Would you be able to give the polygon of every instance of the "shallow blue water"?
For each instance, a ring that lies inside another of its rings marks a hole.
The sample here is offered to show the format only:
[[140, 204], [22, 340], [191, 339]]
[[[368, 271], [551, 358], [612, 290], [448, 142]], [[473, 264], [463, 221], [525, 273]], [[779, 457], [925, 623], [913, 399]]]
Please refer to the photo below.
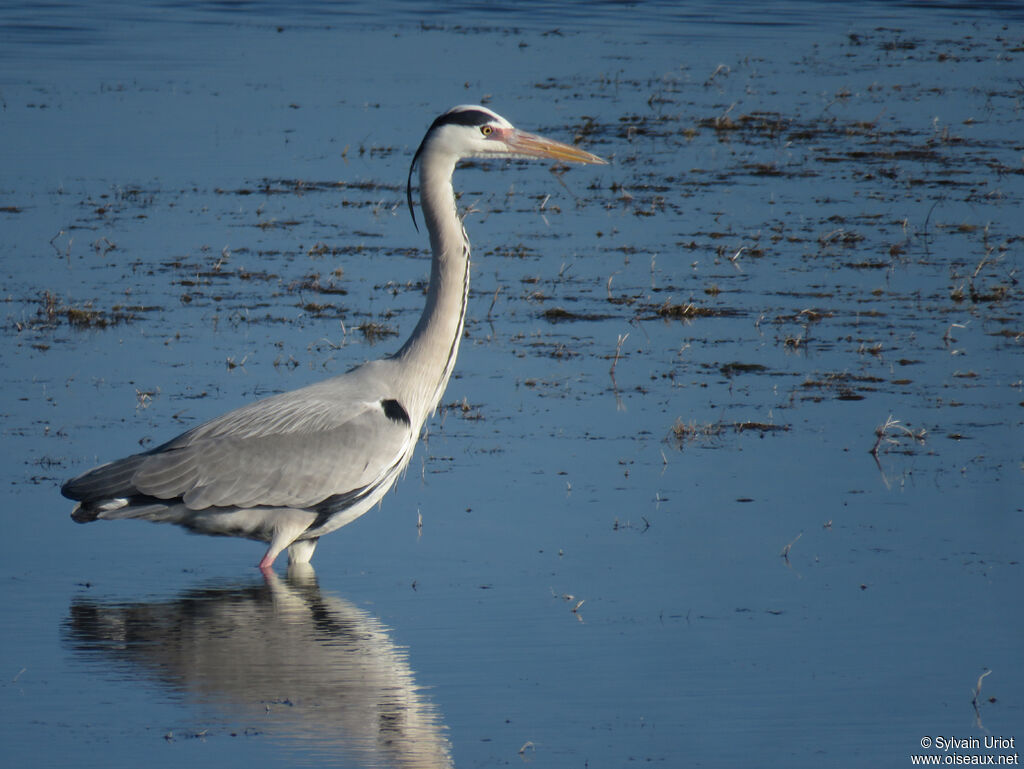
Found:
[[[763, 10], [760, 4], [451, 5], [429, 12], [417, 4], [214, 4], [5, 6], [0, 12], [0, 192], [7, 550], [0, 733], [4, 762], [43, 766], [318, 765], [364, 766], [621, 765], [905, 766], [925, 735], [1021, 735], [1024, 682], [1019, 671], [1022, 522], [1020, 211], [1021, 6], [796, 2]], [[149, 524], [74, 526], [58, 483], [95, 463], [136, 451], [256, 397], [300, 386], [395, 349], [417, 320], [429, 259], [403, 205], [407, 162], [433, 116], [453, 104], [483, 101], [524, 128], [583, 143], [613, 164], [555, 175], [524, 163], [458, 171], [475, 258], [469, 317], [457, 371], [404, 480], [378, 510], [321, 542], [311, 575], [257, 576], [258, 544], [196, 537]], [[376, 339], [358, 330], [370, 321], [395, 334]]]

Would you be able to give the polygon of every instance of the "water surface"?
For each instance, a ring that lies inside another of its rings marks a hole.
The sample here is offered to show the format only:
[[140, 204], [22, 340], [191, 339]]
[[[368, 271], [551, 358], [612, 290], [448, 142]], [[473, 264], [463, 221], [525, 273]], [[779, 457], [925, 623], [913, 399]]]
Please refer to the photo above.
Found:
[[[139, 765], [542, 766], [905, 766], [925, 735], [1022, 737], [1022, 493], [1021, 112], [1024, 35], [1019, 4], [782, 3], [765, 12], [760, 4], [524, 4], [511, 11], [468, 2], [428, 11], [421, 4], [107, 3], [77, 9], [9, 5], [0, 10], [0, 189], [7, 551], [0, 741], [6, 763], [45, 766]], [[96, 463], [142, 449], [254, 398], [301, 386], [397, 348], [419, 317], [430, 260], [403, 204], [410, 155], [436, 113], [462, 102], [484, 102], [524, 128], [579, 142], [612, 164], [553, 173], [532, 163], [474, 165], [455, 176], [475, 252], [469, 317], [457, 371], [404, 480], [378, 510], [320, 543], [313, 574], [258, 575], [258, 544], [200, 537], [148, 524], [74, 526], [58, 483]]]

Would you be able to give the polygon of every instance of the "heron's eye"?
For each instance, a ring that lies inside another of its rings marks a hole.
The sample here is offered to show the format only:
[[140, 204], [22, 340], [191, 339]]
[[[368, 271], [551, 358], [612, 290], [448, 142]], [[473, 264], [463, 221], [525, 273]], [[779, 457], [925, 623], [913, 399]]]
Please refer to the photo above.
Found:
[[480, 129], [483, 136], [487, 137], [491, 135], [494, 129], [489, 125], [483, 125]]

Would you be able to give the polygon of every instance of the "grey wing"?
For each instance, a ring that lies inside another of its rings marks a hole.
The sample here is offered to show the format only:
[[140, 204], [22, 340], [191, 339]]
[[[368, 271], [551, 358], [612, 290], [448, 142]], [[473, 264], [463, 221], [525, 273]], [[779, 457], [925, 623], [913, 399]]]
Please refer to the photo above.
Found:
[[181, 498], [190, 509], [200, 510], [212, 506], [255, 506], [312, 507], [328, 498], [372, 486], [407, 460], [416, 439], [406, 411], [397, 401], [388, 399], [341, 402], [315, 387], [263, 400], [200, 426], [150, 452], [107, 464], [65, 484], [64, 494], [87, 505], [113, 498], [141, 495], [165, 499]]

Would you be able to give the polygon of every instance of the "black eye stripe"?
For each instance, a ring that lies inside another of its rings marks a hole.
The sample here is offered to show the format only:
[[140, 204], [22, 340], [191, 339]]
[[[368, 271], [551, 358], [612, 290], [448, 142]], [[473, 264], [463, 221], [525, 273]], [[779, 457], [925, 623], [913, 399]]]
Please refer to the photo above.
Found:
[[485, 112], [478, 110], [461, 110], [446, 113], [438, 117], [431, 126], [431, 130], [444, 125], [481, 126], [494, 121], [494, 116]]
[[428, 131], [415, 153], [410, 167], [407, 182], [407, 200], [414, 225], [418, 232], [412, 197], [412, 177], [415, 166], [430, 136], [436, 128], [446, 125], [477, 126], [481, 127], [495, 121], [495, 116], [479, 109], [452, 110], [441, 115], [433, 121]]

